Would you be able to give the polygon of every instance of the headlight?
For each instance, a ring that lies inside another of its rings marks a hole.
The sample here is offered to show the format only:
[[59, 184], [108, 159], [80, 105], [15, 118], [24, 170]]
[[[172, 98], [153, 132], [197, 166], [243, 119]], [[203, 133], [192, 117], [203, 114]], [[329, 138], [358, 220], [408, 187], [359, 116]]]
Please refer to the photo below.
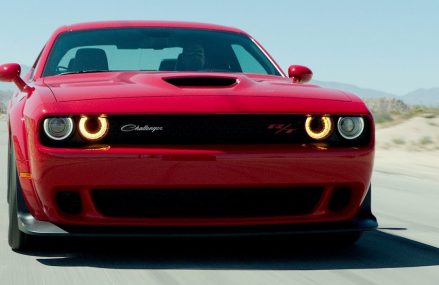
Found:
[[44, 120], [43, 127], [46, 135], [50, 138], [54, 140], [59, 140], [57, 141], [63, 140], [67, 138], [72, 134], [73, 130], [73, 122], [72, 118], [68, 117], [55, 117], [51, 118], [48, 118]]
[[330, 117], [325, 115], [326, 116], [309, 116], [306, 118], [305, 125], [305, 129], [308, 135], [312, 138], [316, 140], [322, 140], [326, 138], [331, 134], [332, 130], [332, 121]]
[[82, 116], [79, 121], [79, 127], [78, 125], [80, 135], [88, 140], [93, 141], [97, 141], [103, 138], [107, 133], [109, 125], [108, 122], [107, 118], [103, 116], [95, 117], [90, 117]]
[[364, 121], [362, 117], [340, 117], [338, 121], [338, 130], [341, 136], [345, 138], [350, 140], [354, 139], [358, 137], [363, 133], [364, 127]]

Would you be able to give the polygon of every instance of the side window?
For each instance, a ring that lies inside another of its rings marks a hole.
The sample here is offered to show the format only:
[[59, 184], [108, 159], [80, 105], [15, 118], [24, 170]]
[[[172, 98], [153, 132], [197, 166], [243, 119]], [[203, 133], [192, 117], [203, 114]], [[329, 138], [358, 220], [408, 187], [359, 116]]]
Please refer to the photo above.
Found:
[[241, 67], [243, 73], [251, 73], [268, 74], [264, 67], [245, 49], [240, 45], [234, 44], [233, 43], [232, 48]]

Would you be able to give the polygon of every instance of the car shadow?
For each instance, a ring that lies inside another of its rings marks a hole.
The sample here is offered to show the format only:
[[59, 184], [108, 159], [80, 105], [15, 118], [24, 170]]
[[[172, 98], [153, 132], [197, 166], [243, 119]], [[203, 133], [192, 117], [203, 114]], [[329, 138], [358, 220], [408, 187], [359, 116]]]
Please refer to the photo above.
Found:
[[439, 249], [419, 242], [378, 231], [366, 233], [356, 245], [348, 247], [336, 247], [319, 244], [301, 239], [268, 239], [264, 238], [240, 239], [195, 239], [190, 240], [172, 239], [158, 241], [149, 239], [82, 239], [46, 240], [39, 251], [24, 253], [37, 257], [37, 261], [44, 265], [58, 267], [87, 267], [121, 269], [185, 269], [216, 270], [224, 269], [233, 270], [320, 270], [343, 269], [397, 268], [406, 267], [433, 266], [439, 265]]

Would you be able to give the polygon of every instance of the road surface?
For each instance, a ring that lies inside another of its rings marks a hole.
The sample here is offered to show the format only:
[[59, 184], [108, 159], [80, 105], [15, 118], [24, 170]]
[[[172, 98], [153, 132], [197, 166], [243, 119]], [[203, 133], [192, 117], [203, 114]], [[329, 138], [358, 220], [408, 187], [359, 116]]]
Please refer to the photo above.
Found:
[[437, 152], [432, 155], [423, 155], [428, 159], [424, 161], [415, 154], [406, 156], [402, 153], [378, 153], [373, 180], [373, 209], [380, 222], [380, 231], [366, 233], [356, 246], [342, 250], [333, 248], [296, 245], [293, 240], [275, 242], [263, 239], [251, 240], [162, 241], [128, 240], [128, 246], [125, 240], [48, 240], [41, 244], [41, 250], [22, 254], [11, 251], [7, 242], [8, 217], [6, 199], [6, 135], [5, 124], [1, 121], [0, 126], [0, 284], [58, 284], [168, 284], [217, 284], [226, 285], [239, 284], [338, 284], [439, 284], [439, 168], [431, 161], [439, 160]]

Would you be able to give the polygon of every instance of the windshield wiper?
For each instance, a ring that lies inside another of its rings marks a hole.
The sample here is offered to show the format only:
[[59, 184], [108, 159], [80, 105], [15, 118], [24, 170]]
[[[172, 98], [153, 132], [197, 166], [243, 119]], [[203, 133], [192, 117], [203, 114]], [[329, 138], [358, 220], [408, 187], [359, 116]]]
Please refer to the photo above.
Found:
[[73, 74], [90, 73], [108, 72], [110, 71], [106, 70], [82, 70], [80, 71], [72, 71], [60, 73], [57, 75], [64, 75]]

